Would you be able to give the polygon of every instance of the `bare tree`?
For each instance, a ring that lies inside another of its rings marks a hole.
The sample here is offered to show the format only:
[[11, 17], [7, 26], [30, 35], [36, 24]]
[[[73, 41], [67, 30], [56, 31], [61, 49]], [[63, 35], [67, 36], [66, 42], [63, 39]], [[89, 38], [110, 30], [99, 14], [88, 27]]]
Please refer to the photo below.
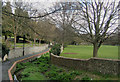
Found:
[[83, 35], [83, 34], [87, 36], [83, 38], [84, 40], [89, 42], [93, 44], [93, 57], [97, 57], [97, 54], [98, 50], [103, 42], [113, 33], [117, 30], [118, 26], [117, 23], [118, 15], [117, 13], [118, 9], [118, 5], [120, 5], [116, 2], [115, 1], [113, 2], [108, 1], [92, 0], [88, 1], [85, 0], [78, 2], [80, 6], [78, 8], [81, 10], [78, 10], [78, 15], [75, 17], [77, 17], [75, 21], [74, 19], [75, 24], [74, 22], [74, 28], [79, 35]]
[[[16, 17], [25, 18], [30, 19], [41, 18], [49, 15], [61, 10], [61, 8], [57, 9], [56, 9], [48, 8], [48, 11], [50, 9], [50, 11], [49, 12], [44, 12], [46, 10], [42, 11], [43, 12], [42, 14], [38, 13], [40, 14], [37, 16], [33, 15], [28, 17], [28, 16], [21, 15], [17, 15], [12, 12], [6, 11], [7, 10], [2, 10], [2, 12], [3, 14], [8, 16], [11, 15], [15, 16]], [[39, 9], [34, 9], [33, 6], [30, 6], [34, 4], [30, 3], [24, 3], [23, 5], [23, 1], [19, 2], [16, 1], [15, 3], [20, 3], [20, 5], [16, 6], [15, 5], [11, 5], [11, 7], [16, 8], [17, 8], [17, 7], [22, 5], [22, 7], [23, 9], [29, 11], [27, 12], [31, 12], [32, 10], [32, 14], [36, 13], [37, 12], [33, 12]], [[6, 3], [5, 1], [4, 3]], [[41, 11], [39, 11], [40, 13]]]
[[[74, 7], [75, 6], [76, 6], [74, 2], [59, 2], [55, 4], [54, 9], [56, 9], [57, 7], [57, 9], [61, 8], [61, 11], [59, 11], [55, 13], [48, 15], [47, 17], [51, 22], [52, 20], [52, 23], [56, 24], [56, 25], [60, 30], [61, 34], [59, 35], [59, 37], [63, 46], [65, 43], [66, 42], [71, 41], [73, 36], [75, 35], [74, 31], [73, 30], [72, 25], [74, 21], [73, 21], [75, 17], [76, 12], [77, 11], [73, 9]], [[60, 35], [62, 36], [61, 38]]]

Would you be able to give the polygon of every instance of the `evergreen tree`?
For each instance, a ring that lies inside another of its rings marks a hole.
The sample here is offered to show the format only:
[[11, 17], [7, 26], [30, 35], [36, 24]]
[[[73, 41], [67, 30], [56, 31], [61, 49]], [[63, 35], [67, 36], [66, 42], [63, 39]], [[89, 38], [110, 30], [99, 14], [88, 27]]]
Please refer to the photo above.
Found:
[[[12, 33], [13, 21], [12, 15], [8, 14], [4, 12], [3, 14], [2, 12], [2, 33], [5, 37], [5, 41], [7, 41], [7, 36], [12, 36]], [[5, 6], [2, 7], [3, 12], [4, 11], [7, 11], [11, 13], [12, 13], [12, 9], [10, 5], [10, 2], [7, 2]]]

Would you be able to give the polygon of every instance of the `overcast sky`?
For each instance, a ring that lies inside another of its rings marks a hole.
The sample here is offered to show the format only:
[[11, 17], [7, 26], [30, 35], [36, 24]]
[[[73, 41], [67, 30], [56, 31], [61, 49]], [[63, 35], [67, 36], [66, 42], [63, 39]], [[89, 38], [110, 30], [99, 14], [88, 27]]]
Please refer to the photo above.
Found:
[[[48, 8], [52, 6], [54, 6], [52, 5], [56, 2], [69, 2], [67, 1], [72, 2], [74, 2], [78, 0], [2, 0], [4, 1], [8, 1], [13, 2], [18, 1], [16, 2], [21, 1], [32, 3], [33, 3], [34, 7], [33, 5], [34, 9], [39, 9], [40, 11]], [[115, 1], [113, 0], [100, 0], [101, 1], [108, 2], [109, 1], [110, 2]], [[115, 0], [118, 4], [119, 0]], [[78, 1], [83, 1], [84, 0], [80, 0]], [[95, 1], [93, 0], [88, 0], [91, 1]], [[95, 0], [97, 1], [99, 0], [97, 0]]]
[[[85, 1], [83, 0], [2, 0], [4, 1], [8, 1], [12, 2], [15, 1], [13, 2], [18, 1], [16, 2], [21, 1], [32, 3], [36, 3], [34, 5], [34, 7], [39, 9], [40, 8], [44, 9], [50, 7], [56, 2], [72, 2], [81, 1]], [[105, 1], [105, 2], [109, 1], [110, 2], [115, 0], [100, 0], [101, 1]], [[119, 2], [119, 0], [116, 0], [116, 2]], [[93, 0], [88, 0], [91, 1], [95, 1]], [[95, 0], [97, 1], [99, 0], [97, 0]]]

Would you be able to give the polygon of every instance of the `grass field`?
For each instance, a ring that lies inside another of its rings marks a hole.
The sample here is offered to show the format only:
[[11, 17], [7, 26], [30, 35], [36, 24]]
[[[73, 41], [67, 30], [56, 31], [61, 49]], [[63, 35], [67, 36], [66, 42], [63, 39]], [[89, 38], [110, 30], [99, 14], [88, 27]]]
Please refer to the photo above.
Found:
[[[91, 45], [68, 45], [60, 55], [61, 56], [73, 58], [87, 59], [92, 57], [93, 55], [93, 46]], [[118, 59], [118, 46], [112, 46], [106, 45], [102, 45], [99, 50], [98, 53], [98, 57], [101, 58], [114, 59]]]

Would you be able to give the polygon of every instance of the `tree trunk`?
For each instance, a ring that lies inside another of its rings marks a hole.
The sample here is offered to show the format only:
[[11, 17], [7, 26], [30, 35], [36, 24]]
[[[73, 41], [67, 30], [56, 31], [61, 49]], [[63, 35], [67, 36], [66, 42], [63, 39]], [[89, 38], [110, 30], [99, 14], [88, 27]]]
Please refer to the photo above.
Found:
[[7, 35], [5, 35], [5, 43], [7, 40]]
[[19, 40], [19, 36], [16, 36], [16, 41], [18, 44]]
[[36, 32], [34, 35], [34, 45], [35, 47], [36, 39]]
[[40, 47], [41, 40], [39, 38], [39, 45]]
[[97, 45], [97, 43], [93, 44], [93, 57], [97, 57], [98, 49], [99, 49]]
[[14, 33], [14, 50], [16, 46], [16, 33]]
[[19, 27], [15, 26], [14, 27], [14, 49], [16, 48], [16, 44], [17, 32], [17, 28]]
[[34, 45], [35, 47], [36, 39], [36, 38], [34, 38]]
[[64, 43], [62, 43], [63, 49], [64, 51]]

